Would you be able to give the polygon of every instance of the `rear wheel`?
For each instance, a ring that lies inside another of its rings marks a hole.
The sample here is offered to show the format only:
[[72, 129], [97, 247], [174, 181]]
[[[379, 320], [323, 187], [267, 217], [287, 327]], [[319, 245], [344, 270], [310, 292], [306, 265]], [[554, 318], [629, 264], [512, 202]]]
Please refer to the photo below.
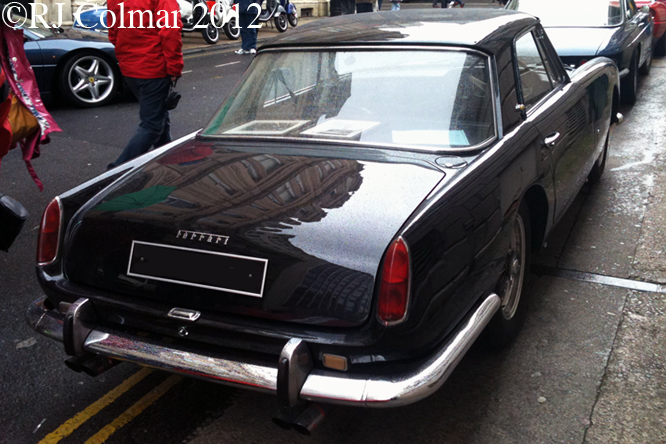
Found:
[[288, 24], [286, 16], [286, 14], [281, 14], [277, 16], [276, 16], [274, 20], [275, 24], [276, 27], [279, 32], [285, 32], [288, 28]]
[[501, 299], [501, 306], [486, 328], [481, 339], [486, 346], [496, 349], [507, 345], [519, 332], [525, 320], [528, 309], [528, 283], [530, 276], [531, 244], [531, 230], [528, 206], [523, 201], [513, 223], [509, 247], [507, 253], [505, 271], [498, 285], [497, 292]]
[[59, 81], [59, 90], [65, 99], [74, 105], [81, 107], [93, 107], [105, 105], [113, 99], [120, 87], [121, 75], [116, 64], [109, 61], [102, 55], [91, 52], [80, 52], [67, 61], [60, 72]]
[[213, 23], [209, 23], [206, 28], [202, 32], [203, 37], [206, 42], [210, 44], [216, 44], [219, 39], [219, 29]]
[[629, 68], [629, 72], [621, 81], [621, 99], [624, 104], [632, 105], [635, 104], [637, 97], [638, 66], [638, 57], [637, 53], [634, 53], [631, 60]]
[[237, 27], [236, 18], [233, 18], [223, 25], [223, 30], [226, 36], [231, 40], [235, 40], [239, 39], [240, 35], [240, 28]]

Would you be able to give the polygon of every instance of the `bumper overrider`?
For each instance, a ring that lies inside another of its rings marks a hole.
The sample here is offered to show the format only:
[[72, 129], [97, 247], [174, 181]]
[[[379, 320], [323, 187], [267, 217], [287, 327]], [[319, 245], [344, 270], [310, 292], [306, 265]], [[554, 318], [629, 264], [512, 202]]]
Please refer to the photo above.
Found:
[[47, 308], [44, 297], [31, 303], [26, 315], [28, 324], [38, 333], [64, 343], [67, 354], [79, 358], [99, 356], [155, 368], [224, 384], [276, 394], [281, 404], [292, 407], [303, 401], [343, 405], [374, 407], [392, 407], [410, 404], [429, 396], [442, 385], [500, 306], [500, 298], [495, 294], [490, 294], [453, 333], [448, 341], [425, 361], [394, 374], [377, 375], [314, 369], [312, 365], [313, 361], [305, 341], [295, 338], [286, 343], [277, 362], [253, 362], [244, 357], [236, 357], [227, 353], [223, 355], [208, 350], [199, 352], [174, 346], [146, 338], [111, 330], [95, 324], [94, 310], [90, 299], [79, 299], [69, 307], [66, 313]]

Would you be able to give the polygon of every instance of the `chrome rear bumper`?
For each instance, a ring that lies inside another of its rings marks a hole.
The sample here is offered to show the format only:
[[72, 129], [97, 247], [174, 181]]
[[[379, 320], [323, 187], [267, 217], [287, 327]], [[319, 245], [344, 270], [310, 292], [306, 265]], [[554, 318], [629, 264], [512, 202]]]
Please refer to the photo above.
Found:
[[[442, 347], [425, 362], [399, 374], [378, 376], [314, 369], [303, 374], [300, 381], [298, 377], [279, 378], [278, 363], [250, 362], [246, 359], [237, 359], [228, 355], [217, 355], [209, 352], [199, 353], [156, 342], [146, 338], [133, 336], [99, 327], [91, 329], [82, 343], [82, 351], [211, 381], [270, 393], [289, 392], [301, 400], [333, 404], [373, 407], [390, 407], [406, 405], [420, 400], [430, 395], [442, 385], [498, 309], [500, 305], [500, 297], [491, 293]], [[58, 311], [47, 309], [44, 305], [45, 299], [39, 299], [31, 304], [26, 315], [28, 324], [39, 333], [63, 343], [63, 330], [66, 316]], [[308, 348], [297, 345], [303, 341], [293, 340], [286, 344], [281, 357], [296, 360], [295, 350]], [[293, 385], [280, 390], [278, 384]]]

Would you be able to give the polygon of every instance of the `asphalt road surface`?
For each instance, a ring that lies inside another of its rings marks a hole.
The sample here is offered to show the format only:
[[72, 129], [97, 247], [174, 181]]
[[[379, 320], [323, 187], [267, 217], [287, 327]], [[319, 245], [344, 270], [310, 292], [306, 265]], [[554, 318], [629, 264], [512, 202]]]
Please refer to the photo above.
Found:
[[[123, 364], [96, 378], [72, 372], [63, 365], [65, 355], [61, 345], [38, 335], [25, 324], [24, 314], [29, 302], [42, 295], [34, 275], [34, 255], [38, 226], [43, 208], [54, 196], [100, 173], [120, 152], [137, 127], [137, 103], [125, 100], [103, 108], [87, 110], [51, 105], [52, 114], [62, 129], [33, 164], [46, 189], [40, 193], [32, 182], [16, 150], [4, 158], [0, 172], [0, 190], [23, 203], [32, 216], [9, 253], [0, 253], [0, 384], [0, 442], [5, 443], [268, 443], [316, 442], [327, 443], [423, 442], [450, 443], [642, 443], [666, 442], [665, 314], [663, 287], [651, 284], [637, 290], [640, 281], [666, 283], [665, 221], [666, 205], [666, 174], [664, 170], [666, 59], [657, 59], [650, 75], [641, 79], [638, 104], [622, 110], [626, 121], [615, 131], [606, 173], [594, 189], [586, 186], [536, 261], [531, 311], [526, 327], [511, 347], [493, 355], [473, 348], [441, 390], [428, 399], [407, 407], [387, 410], [335, 408], [311, 438], [277, 428], [269, 419], [277, 410], [277, 400], [266, 396]], [[184, 97], [172, 115], [174, 137], [183, 136], [202, 127], [229, 92], [251, 59], [234, 55], [230, 49], [189, 56], [179, 88]]]

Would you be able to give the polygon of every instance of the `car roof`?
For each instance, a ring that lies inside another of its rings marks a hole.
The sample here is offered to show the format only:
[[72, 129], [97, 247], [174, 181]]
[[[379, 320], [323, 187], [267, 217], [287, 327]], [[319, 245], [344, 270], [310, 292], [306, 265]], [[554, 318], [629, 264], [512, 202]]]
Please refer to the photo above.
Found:
[[473, 47], [493, 54], [512, 41], [514, 37], [524, 29], [539, 22], [538, 19], [526, 13], [501, 9], [483, 8], [469, 8], [467, 9], [425, 9], [390, 12], [366, 13], [324, 18], [290, 30], [262, 45], [262, 49], [289, 46], [316, 46], [380, 44], [430, 45], [445, 45]]

